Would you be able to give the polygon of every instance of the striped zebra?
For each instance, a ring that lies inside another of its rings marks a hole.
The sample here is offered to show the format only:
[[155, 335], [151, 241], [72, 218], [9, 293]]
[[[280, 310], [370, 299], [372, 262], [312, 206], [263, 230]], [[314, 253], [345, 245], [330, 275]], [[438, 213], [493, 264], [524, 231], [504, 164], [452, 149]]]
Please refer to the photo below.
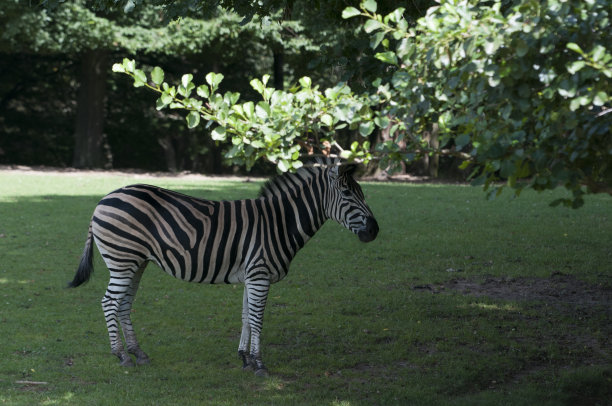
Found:
[[[135, 365], [129, 354], [135, 355], [137, 364], [147, 364], [150, 358], [139, 347], [130, 318], [132, 304], [145, 267], [151, 261], [176, 278], [190, 282], [244, 284], [241, 336], [238, 351], [245, 370], [254, 370], [257, 375], [267, 375], [267, 370], [262, 361], [260, 342], [264, 311], [270, 285], [285, 278], [292, 259], [328, 218], [332, 218], [356, 234], [362, 242], [369, 242], [376, 238], [379, 228], [360, 187], [353, 177], [355, 165], [325, 167], [321, 166], [303, 167], [295, 173], [281, 175], [267, 182], [256, 199], [229, 201], [212, 201], [200, 199], [150, 185], [134, 185], [121, 188], [105, 196], [96, 206], [89, 227], [88, 235], [78, 270], [68, 287], [77, 287], [89, 279], [93, 270], [93, 240], [110, 272], [110, 279], [102, 304], [110, 339], [111, 351], [124, 367]], [[127, 351], [119, 334], [120, 326], [125, 339]]]

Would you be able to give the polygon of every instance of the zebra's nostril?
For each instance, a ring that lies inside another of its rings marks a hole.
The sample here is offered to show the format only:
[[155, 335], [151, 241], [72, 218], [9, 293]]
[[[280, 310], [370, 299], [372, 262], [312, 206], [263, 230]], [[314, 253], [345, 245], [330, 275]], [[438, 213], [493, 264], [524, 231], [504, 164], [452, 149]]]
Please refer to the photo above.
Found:
[[359, 237], [362, 242], [368, 242], [372, 241], [376, 238], [379, 231], [379, 227], [377, 221], [372, 217], [368, 217], [365, 224], [364, 228], [359, 231], [358, 234]]
[[377, 235], [379, 231], [379, 227], [377, 222], [374, 217], [369, 217], [366, 223], [367, 231], [375, 238]]

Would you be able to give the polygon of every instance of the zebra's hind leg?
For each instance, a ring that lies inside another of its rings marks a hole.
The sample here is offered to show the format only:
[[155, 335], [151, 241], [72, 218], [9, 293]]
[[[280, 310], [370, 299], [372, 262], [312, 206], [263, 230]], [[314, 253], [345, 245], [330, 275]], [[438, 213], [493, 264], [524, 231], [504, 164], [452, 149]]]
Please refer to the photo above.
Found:
[[102, 300], [102, 306], [108, 330], [112, 354], [118, 357], [122, 366], [133, 366], [134, 364], [129, 354], [125, 351], [121, 337], [119, 335], [118, 312], [119, 308], [119, 304], [125, 292], [119, 292], [113, 284], [113, 278], [111, 275], [111, 281], [109, 282], [109, 286]]
[[148, 355], [140, 348], [134, 332], [130, 316], [134, 299], [137, 292], [142, 275], [147, 264], [145, 261], [134, 273], [127, 291], [120, 303], [118, 315], [125, 340], [128, 353], [133, 354], [136, 358], [136, 364], [140, 365], [147, 364], [150, 362]]
[[[121, 269], [109, 268], [110, 272], [110, 280], [105, 294], [102, 300], [102, 306], [108, 330], [112, 354], [118, 357], [122, 366], [134, 366], [134, 363], [128, 353], [124, 348], [122, 339], [119, 333], [119, 322], [124, 320], [127, 313], [129, 319], [129, 310], [126, 312], [126, 306], [131, 309], [131, 303], [133, 299], [133, 295], [126, 299], [126, 296], [131, 289], [135, 275], [139, 274], [137, 280], [143, 271], [138, 272], [140, 266], [133, 268]], [[133, 337], [133, 328], [131, 330]]]

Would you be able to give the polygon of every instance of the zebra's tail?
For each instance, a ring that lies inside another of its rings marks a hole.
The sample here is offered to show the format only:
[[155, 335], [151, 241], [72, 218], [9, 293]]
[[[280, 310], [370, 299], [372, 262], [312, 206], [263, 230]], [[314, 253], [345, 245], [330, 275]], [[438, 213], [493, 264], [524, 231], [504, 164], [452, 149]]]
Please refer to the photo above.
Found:
[[67, 287], [72, 288], [77, 287], [84, 283], [88, 281], [94, 269], [93, 264], [93, 243], [92, 222], [90, 222], [87, 239], [86, 241], [84, 250], [81, 258], [80, 263], [73, 280], [69, 282]]

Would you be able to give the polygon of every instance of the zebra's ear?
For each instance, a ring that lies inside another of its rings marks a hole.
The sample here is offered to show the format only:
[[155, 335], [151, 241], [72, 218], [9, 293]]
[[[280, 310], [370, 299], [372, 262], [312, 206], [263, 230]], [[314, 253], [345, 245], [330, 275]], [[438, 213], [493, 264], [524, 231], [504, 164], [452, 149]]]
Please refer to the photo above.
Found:
[[340, 166], [338, 171], [338, 175], [343, 176], [353, 176], [357, 168], [357, 164], [347, 164]]

